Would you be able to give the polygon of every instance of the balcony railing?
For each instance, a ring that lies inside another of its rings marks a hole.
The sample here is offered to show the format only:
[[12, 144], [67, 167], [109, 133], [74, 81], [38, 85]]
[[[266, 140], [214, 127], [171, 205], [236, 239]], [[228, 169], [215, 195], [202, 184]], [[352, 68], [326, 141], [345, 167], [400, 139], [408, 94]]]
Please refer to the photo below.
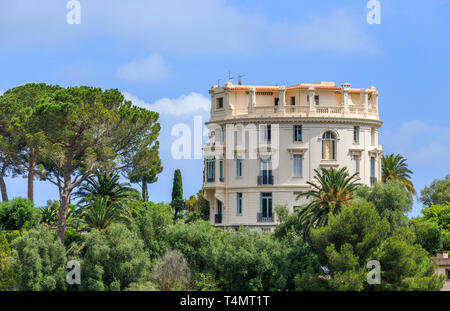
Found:
[[207, 177], [207, 182], [214, 182], [215, 180], [215, 178], [213, 177]]
[[221, 224], [222, 222], [222, 214], [215, 214], [215, 224]]
[[311, 107], [308, 105], [292, 105], [286, 104], [283, 109], [279, 106], [258, 106], [254, 107], [249, 110], [247, 106], [243, 107], [237, 107], [233, 109], [232, 114], [234, 116], [262, 117], [269, 116], [286, 116], [295, 115], [315, 117], [342, 117], [361, 118], [378, 119], [378, 109], [373, 107], [372, 105], [366, 109], [363, 105], [353, 106], [349, 106], [346, 112], [343, 105], [315, 105]]
[[271, 175], [263, 175], [261, 176], [257, 176], [257, 184], [260, 185], [273, 185], [273, 176]]
[[262, 213], [257, 213], [257, 222], [273, 222], [273, 216], [269, 217], [263, 217]]

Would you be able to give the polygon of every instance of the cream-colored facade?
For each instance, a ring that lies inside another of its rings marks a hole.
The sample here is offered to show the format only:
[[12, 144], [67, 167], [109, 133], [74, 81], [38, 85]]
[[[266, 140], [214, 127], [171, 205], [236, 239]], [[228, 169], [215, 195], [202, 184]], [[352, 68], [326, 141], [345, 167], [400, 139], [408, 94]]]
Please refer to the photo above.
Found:
[[445, 282], [443, 286], [442, 291], [450, 291], [450, 259], [448, 256], [449, 251], [441, 251], [436, 254], [436, 257], [433, 257], [431, 260], [437, 265], [436, 270], [436, 274], [440, 275], [444, 275], [444, 278]]
[[204, 146], [205, 167], [203, 187], [206, 199], [210, 202], [210, 220], [217, 226], [229, 227], [248, 226], [272, 231], [278, 221], [273, 209], [277, 205], [287, 205], [291, 213], [297, 205], [305, 204], [305, 199], [296, 200], [297, 195], [310, 189], [306, 181], [312, 181], [315, 169], [331, 167], [347, 167], [350, 173], [358, 172], [362, 183], [369, 185], [380, 180], [382, 147], [378, 142], [378, 131], [383, 122], [379, 120], [378, 109], [378, 93], [376, 88], [360, 89], [351, 88], [350, 83], [337, 86], [332, 82], [325, 82], [287, 86], [259, 86], [233, 85], [230, 81], [223, 86], [213, 86], [210, 91], [211, 97], [211, 112], [210, 121], [206, 123], [210, 131], [210, 140]]

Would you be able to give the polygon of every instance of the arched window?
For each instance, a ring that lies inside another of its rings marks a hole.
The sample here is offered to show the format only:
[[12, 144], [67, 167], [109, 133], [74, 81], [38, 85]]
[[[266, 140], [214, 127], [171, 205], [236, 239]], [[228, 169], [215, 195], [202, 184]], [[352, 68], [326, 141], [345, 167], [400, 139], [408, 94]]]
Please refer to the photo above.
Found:
[[326, 160], [335, 160], [336, 158], [336, 140], [335, 135], [330, 131], [328, 131], [323, 134], [322, 139], [322, 158]]

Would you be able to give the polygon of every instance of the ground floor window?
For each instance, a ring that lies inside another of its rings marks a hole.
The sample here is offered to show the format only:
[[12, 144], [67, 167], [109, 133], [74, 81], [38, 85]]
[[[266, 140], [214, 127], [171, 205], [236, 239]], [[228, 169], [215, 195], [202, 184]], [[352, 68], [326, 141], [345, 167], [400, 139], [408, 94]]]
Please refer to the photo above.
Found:
[[272, 220], [272, 193], [262, 193], [261, 196], [261, 201], [260, 220], [262, 222], [271, 222]]
[[372, 156], [370, 159], [370, 182], [372, 186], [375, 182], [376, 184], [376, 158]]
[[242, 214], [242, 197], [243, 197], [242, 193], [237, 193], [236, 201], [237, 199], [236, 206], [236, 213], [238, 214]]

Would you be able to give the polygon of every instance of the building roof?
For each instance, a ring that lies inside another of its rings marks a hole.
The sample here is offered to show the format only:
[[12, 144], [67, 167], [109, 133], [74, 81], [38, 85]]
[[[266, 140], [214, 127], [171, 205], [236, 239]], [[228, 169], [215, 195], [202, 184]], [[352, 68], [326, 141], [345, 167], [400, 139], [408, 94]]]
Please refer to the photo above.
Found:
[[[306, 90], [312, 87], [315, 89], [326, 90], [338, 92], [341, 92], [346, 85], [350, 93], [357, 94], [361, 93], [361, 89], [354, 88], [350, 88], [351, 85], [347, 83], [340, 86], [336, 86], [334, 82], [317, 82], [319, 83], [301, 84], [297, 84], [284, 87], [287, 90], [304, 89]], [[257, 91], [279, 91], [281, 86], [267, 86], [245, 85], [233, 85], [230, 81], [223, 87], [230, 90], [241, 91], [248, 91], [253, 88]], [[367, 89], [369, 93], [376, 92], [376, 87], [371, 87]], [[213, 89], [219, 87], [217, 86], [213, 86]]]

